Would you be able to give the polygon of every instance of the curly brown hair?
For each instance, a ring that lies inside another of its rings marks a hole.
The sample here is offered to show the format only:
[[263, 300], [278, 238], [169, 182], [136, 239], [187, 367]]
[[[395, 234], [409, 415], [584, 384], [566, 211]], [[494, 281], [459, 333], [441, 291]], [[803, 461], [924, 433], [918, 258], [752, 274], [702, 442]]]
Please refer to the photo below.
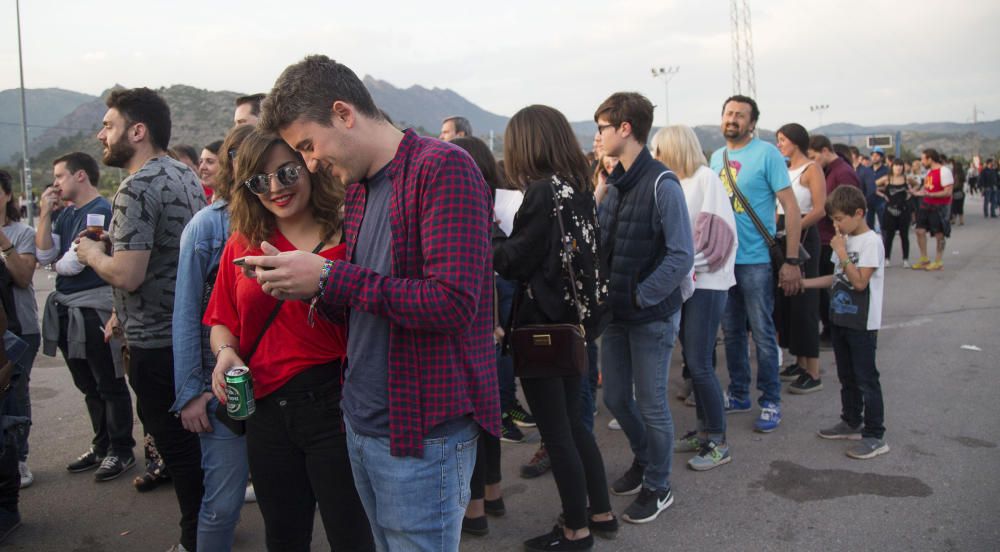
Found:
[[230, 201], [232, 193], [236, 187], [234, 160], [230, 156], [228, 152], [233, 149], [238, 149], [247, 136], [253, 131], [253, 127], [248, 125], [239, 125], [230, 130], [220, 146], [218, 155], [220, 166], [216, 179], [214, 194], [215, 198]]
[[[276, 134], [259, 131], [255, 129], [245, 137], [237, 152], [235, 163], [235, 184], [230, 194], [231, 231], [242, 235], [254, 249], [273, 235], [277, 227], [275, 216], [267, 210], [257, 196], [242, 184], [252, 176], [263, 172], [268, 153], [274, 147], [285, 148], [306, 167], [302, 157], [290, 147]], [[311, 190], [310, 206], [315, 219], [323, 228], [323, 241], [328, 241], [341, 229], [342, 223], [341, 213], [345, 192], [343, 184], [323, 170], [317, 173], [304, 172], [308, 179]]]

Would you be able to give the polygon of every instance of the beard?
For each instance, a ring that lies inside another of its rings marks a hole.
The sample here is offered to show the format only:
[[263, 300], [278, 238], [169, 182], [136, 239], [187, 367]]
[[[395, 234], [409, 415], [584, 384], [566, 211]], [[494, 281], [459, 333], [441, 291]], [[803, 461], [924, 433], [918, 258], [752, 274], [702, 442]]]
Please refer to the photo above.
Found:
[[736, 140], [744, 138], [749, 134], [749, 131], [742, 130], [736, 126], [724, 126], [723, 129], [723, 136], [728, 139], [732, 140]]
[[103, 155], [102, 160], [103, 164], [109, 167], [124, 168], [127, 163], [135, 154], [135, 148], [131, 146], [124, 136], [114, 143], [108, 143], [107, 150]]

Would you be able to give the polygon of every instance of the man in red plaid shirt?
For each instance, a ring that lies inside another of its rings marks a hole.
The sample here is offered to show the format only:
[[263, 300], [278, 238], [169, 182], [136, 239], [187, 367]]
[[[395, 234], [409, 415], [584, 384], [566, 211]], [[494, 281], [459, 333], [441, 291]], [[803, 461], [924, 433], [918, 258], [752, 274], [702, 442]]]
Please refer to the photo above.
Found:
[[276, 132], [303, 157], [310, 171], [325, 170], [347, 185], [344, 231], [348, 261], [330, 262], [302, 251], [247, 259], [247, 264], [275, 268], [256, 271], [265, 291], [283, 299], [311, 299], [318, 313], [348, 324], [348, 358], [342, 406], [355, 481], [381, 550], [457, 550], [480, 428], [499, 436], [500, 422], [492, 332], [492, 275], [489, 237], [492, 208], [491, 194], [473, 160], [462, 150], [440, 141], [397, 130], [386, 120], [357, 76], [347, 67], [324, 56], [310, 56], [283, 71], [263, 104], [258, 128]]

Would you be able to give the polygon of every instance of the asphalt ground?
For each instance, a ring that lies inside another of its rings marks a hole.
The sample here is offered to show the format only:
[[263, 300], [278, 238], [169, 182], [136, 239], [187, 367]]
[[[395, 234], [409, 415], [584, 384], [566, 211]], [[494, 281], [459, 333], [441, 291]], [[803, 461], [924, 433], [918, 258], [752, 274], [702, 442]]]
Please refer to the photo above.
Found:
[[[818, 440], [816, 430], [836, 422], [840, 410], [839, 389], [831, 351], [822, 351], [824, 390], [803, 397], [783, 393], [783, 420], [778, 430], [765, 436], [750, 430], [756, 413], [730, 415], [728, 435], [734, 461], [717, 469], [701, 473], [686, 469], [686, 455], [676, 455], [671, 479], [676, 503], [656, 520], [644, 526], [624, 525], [616, 541], [597, 541], [598, 550], [1000, 550], [1000, 449], [1000, 343], [1000, 219], [983, 220], [980, 197], [968, 198], [966, 226], [956, 228], [948, 244], [944, 271], [933, 273], [900, 269], [898, 249], [886, 277], [884, 327], [879, 336], [878, 362], [885, 399], [888, 454], [865, 462], [845, 457], [845, 442]], [[95, 483], [91, 473], [69, 474], [64, 466], [87, 448], [92, 435], [81, 395], [74, 387], [62, 359], [38, 355], [31, 382], [34, 417], [29, 464], [35, 475], [35, 484], [21, 492], [22, 525], [2, 546], [13, 551], [161, 551], [177, 543], [179, 514], [171, 485], [141, 495], [130, 483], [139, 468], [112, 482]], [[518, 466], [533, 455], [538, 435], [529, 430], [530, 444], [503, 444], [503, 490], [508, 514], [491, 520], [489, 536], [463, 539], [462, 551], [520, 550], [522, 540], [549, 531], [561, 509], [551, 474], [529, 481], [518, 477]], [[631, 456], [623, 433], [607, 429], [609, 416], [602, 404], [595, 430], [611, 481], [629, 467]], [[233, 550], [263, 550], [263, 526], [257, 505], [245, 505]], [[680, 382], [679, 355], [675, 352], [670, 374], [670, 406], [678, 433], [694, 426], [694, 411], [672, 396]], [[40, 304], [53, 286], [51, 275], [39, 269], [34, 280]], [[329, 549], [317, 515], [313, 550]], [[724, 352], [719, 345], [720, 381], [728, 383]], [[613, 508], [619, 514], [632, 499], [612, 496]], [[136, 440], [141, 442], [141, 426], [135, 421]], [[913, 234], [911, 260], [918, 256]]]

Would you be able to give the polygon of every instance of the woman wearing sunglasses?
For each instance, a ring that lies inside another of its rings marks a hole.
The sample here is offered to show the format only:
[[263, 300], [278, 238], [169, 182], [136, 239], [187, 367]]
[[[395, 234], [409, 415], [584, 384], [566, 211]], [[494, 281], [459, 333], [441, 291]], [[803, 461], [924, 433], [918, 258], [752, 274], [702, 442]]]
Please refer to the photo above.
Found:
[[343, 186], [324, 174], [309, 174], [301, 157], [275, 135], [253, 131], [243, 142], [236, 155], [236, 182], [243, 183], [231, 193], [231, 235], [223, 252], [218, 276], [205, 316], [205, 323], [213, 326], [210, 340], [217, 359], [212, 379], [213, 390], [219, 401], [226, 402], [224, 373], [234, 367], [249, 366], [257, 409], [246, 421], [248, 458], [259, 506], [264, 520], [268, 551], [308, 551], [317, 501], [329, 544], [333, 550], [374, 550], [370, 527], [353, 482], [339, 403], [346, 338], [344, 327], [310, 315], [309, 304], [299, 301], [280, 302], [262, 291], [260, 285], [233, 262], [243, 257], [292, 250], [313, 251], [330, 260], [343, 260], [346, 252], [341, 240]]

